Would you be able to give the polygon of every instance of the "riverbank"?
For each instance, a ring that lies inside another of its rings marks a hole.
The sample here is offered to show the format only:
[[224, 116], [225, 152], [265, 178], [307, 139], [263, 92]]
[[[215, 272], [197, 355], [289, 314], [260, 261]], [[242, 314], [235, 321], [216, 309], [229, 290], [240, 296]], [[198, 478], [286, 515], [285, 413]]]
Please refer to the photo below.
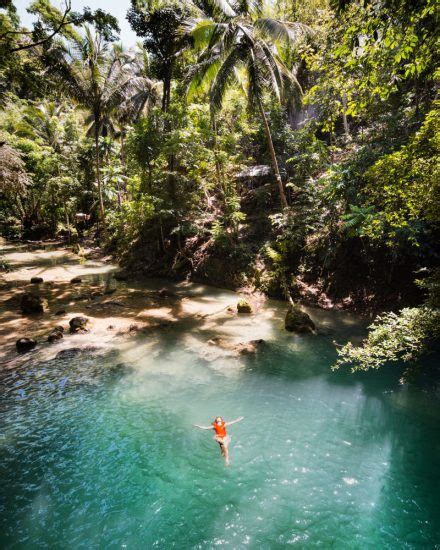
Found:
[[[27, 360], [29, 355], [17, 355], [14, 342], [23, 337], [35, 339], [39, 344], [32, 353], [47, 359], [66, 349], [74, 347], [90, 347], [106, 349], [112, 346], [129, 346], [133, 339], [152, 340], [157, 333], [172, 332], [177, 323], [180, 331], [185, 329], [186, 341], [199, 348], [200, 355], [212, 361], [220, 356], [233, 356], [255, 352], [258, 346], [248, 342], [281, 337], [290, 345], [296, 338], [284, 330], [284, 318], [288, 306], [284, 301], [266, 300], [261, 296], [253, 300], [254, 314], [237, 314], [237, 304], [242, 294], [190, 282], [145, 278], [127, 281], [127, 273], [122, 271], [100, 249], [84, 248], [79, 255], [60, 243], [19, 244], [15, 243], [2, 243], [2, 257], [10, 269], [0, 275], [0, 337], [4, 343], [0, 351], [0, 363], [10, 368]], [[328, 312], [313, 308], [308, 310], [322, 333], [360, 324], [358, 318], [345, 314], [331, 317]], [[20, 298], [27, 293], [39, 295], [44, 303], [45, 312], [25, 315], [20, 311]], [[77, 315], [88, 319], [86, 331], [69, 334], [69, 321]], [[54, 343], [47, 343], [48, 335], [58, 326], [64, 327], [64, 337]], [[39, 284], [29, 282], [36, 277], [43, 278]]]

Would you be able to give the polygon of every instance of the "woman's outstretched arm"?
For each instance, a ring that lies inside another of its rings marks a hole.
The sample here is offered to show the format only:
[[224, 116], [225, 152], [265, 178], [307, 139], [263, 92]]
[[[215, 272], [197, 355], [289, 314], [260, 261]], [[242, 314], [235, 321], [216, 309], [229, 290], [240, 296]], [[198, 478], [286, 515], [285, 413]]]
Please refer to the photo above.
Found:
[[194, 425], [194, 426], [204, 430], [209, 430], [214, 428], [211, 426], [203, 426], [195, 424]]
[[244, 419], [243, 415], [242, 417], [240, 417], [232, 421], [227, 422], [225, 423], [227, 427], [228, 426], [231, 425], [240, 421]]

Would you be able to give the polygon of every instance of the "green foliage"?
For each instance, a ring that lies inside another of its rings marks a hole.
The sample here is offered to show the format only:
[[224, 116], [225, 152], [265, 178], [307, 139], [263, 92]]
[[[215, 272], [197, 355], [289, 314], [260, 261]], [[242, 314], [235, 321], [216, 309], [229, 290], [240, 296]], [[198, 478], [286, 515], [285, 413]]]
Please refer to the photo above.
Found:
[[440, 223], [440, 109], [433, 109], [427, 115], [421, 127], [410, 140], [408, 144], [396, 151], [379, 159], [365, 174], [366, 182], [365, 192], [369, 198], [380, 212], [381, 219], [376, 221], [375, 226], [368, 232], [372, 238], [385, 236], [393, 238], [398, 230], [407, 229], [413, 238], [417, 239], [417, 220], [425, 220], [435, 223]]
[[378, 115], [388, 109], [392, 100], [394, 107], [404, 108], [409, 96], [415, 97], [419, 105], [430, 100], [429, 88], [435, 80], [436, 56], [439, 46], [439, 35], [435, 30], [438, 24], [438, 2], [434, 0], [424, 0], [416, 3], [407, 1], [398, 3], [353, 2], [335, 18], [331, 12], [324, 13], [320, 23], [324, 31], [319, 48], [305, 55], [312, 70], [320, 71], [318, 80], [309, 93], [309, 102], [320, 105], [326, 129], [332, 130], [343, 113], [357, 120], [368, 116], [372, 122]]
[[341, 217], [344, 223], [344, 228], [348, 235], [352, 237], [357, 236], [364, 237], [374, 232], [374, 227], [378, 220], [378, 217], [373, 206], [367, 206], [361, 207], [354, 205], [349, 205], [349, 212]]
[[286, 163], [289, 177], [295, 185], [302, 185], [307, 179], [315, 174], [325, 166], [328, 160], [328, 151], [324, 142], [316, 137], [316, 123], [310, 123], [293, 133], [289, 127], [286, 136], [284, 140], [286, 152], [290, 156], [286, 159]]
[[145, 225], [153, 220], [156, 210], [154, 200], [149, 195], [143, 195], [136, 200], [124, 202], [119, 210], [114, 211], [109, 214], [108, 224], [119, 253], [123, 253], [132, 247], [142, 234]]
[[388, 363], [397, 361], [412, 362], [429, 349], [429, 345], [440, 338], [440, 310], [428, 307], [404, 308], [398, 314], [391, 312], [378, 316], [375, 321], [369, 328], [369, 335], [362, 345], [357, 347], [350, 343], [338, 349], [339, 358], [333, 368], [350, 365], [353, 372], [361, 370], [377, 369]]

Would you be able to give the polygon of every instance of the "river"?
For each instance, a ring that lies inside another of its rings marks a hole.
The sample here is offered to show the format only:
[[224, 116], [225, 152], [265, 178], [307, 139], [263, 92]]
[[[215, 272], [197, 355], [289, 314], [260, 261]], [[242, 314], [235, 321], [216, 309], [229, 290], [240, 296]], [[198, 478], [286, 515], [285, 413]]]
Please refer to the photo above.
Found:
[[[358, 339], [365, 325], [347, 313], [307, 309], [317, 323], [318, 335], [298, 336], [283, 331], [284, 303], [267, 300], [255, 315], [237, 315], [226, 309], [238, 302], [234, 293], [197, 284], [157, 281], [115, 282], [115, 266], [99, 258], [82, 259], [65, 250], [8, 246], [2, 251], [12, 270], [3, 276], [0, 305], [3, 364], [0, 368], [0, 548], [9, 548], [237, 548], [281, 548], [291, 545], [300, 548], [440, 548], [439, 484], [439, 387], [428, 375], [412, 385], [400, 385], [401, 367], [360, 374], [329, 370], [336, 355], [333, 340]], [[193, 428], [193, 423], [209, 424], [217, 414], [229, 419], [243, 415], [245, 420], [231, 427], [231, 465], [226, 468], [210, 432]], [[39, 290], [48, 300], [48, 313], [27, 319], [18, 313], [18, 295], [32, 287], [27, 280], [37, 273], [45, 278]], [[42, 342], [51, 325], [66, 324], [75, 313], [90, 317], [89, 332], [66, 336], [55, 345]], [[32, 353], [17, 357], [13, 344], [17, 336], [36, 335], [41, 344]], [[265, 341], [254, 354], [240, 355], [232, 345], [261, 337]], [[69, 283], [71, 276], [83, 276], [80, 288]], [[165, 286], [169, 295], [158, 297], [157, 289]], [[432, 358], [424, 365], [427, 373], [434, 362]], [[53, 314], [64, 305], [66, 314]]]

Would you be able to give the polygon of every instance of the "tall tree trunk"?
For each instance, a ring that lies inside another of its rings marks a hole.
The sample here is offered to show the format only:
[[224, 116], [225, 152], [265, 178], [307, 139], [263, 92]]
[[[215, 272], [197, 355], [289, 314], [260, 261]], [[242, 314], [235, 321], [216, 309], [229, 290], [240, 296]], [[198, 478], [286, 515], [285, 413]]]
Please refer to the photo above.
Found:
[[[170, 63], [167, 69], [163, 82], [162, 112], [166, 113], [168, 112], [170, 103], [171, 95], [172, 71], [172, 63]], [[168, 175], [167, 179], [168, 191], [171, 201], [175, 201], [175, 183], [173, 174], [175, 165], [175, 156], [172, 152], [168, 157], [167, 162], [167, 167]], [[171, 121], [166, 118], [164, 128], [167, 135], [171, 130]]]
[[105, 221], [105, 211], [103, 197], [101, 178], [100, 171], [100, 163], [99, 140], [99, 117], [95, 117], [95, 164], [96, 174], [98, 189], [99, 201], [100, 217], [103, 222]]
[[171, 67], [167, 72], [167, 73], [163, 80], [163, 84], [162, 105], [162, 110], [163, 112], [167, 112], [169, 108], [171, 96], [171, 69], [172, 71]]
[[272, 161], [272, 165], [280, 196], [281, 204], [283, 208], [289, 207], [288, 205], [279, 169], [271, 134], [270, 129], [266, 115], [264, 111], [263, 105], [260, 97], [258, 97], [257, 100], [261, 116], [263, 120], [267, 142]]
[[347, 141], [348, 140], [350, 139], [350, 133], [349, 126], [346, 113], [347, 109], [347, 97], [345, 92], [343, 92], [342, 97], [342, 102], [343, 110], [342, 114], [344, 130]]

